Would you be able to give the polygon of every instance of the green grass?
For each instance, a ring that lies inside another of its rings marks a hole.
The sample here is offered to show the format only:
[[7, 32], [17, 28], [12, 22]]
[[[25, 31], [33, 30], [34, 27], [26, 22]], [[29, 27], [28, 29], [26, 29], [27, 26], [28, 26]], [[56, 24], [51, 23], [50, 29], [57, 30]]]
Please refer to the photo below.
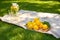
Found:
[[[45, 12], [52, 13], [56, 13], [60, 14], [60, 2], [52, 1], [31, 1], [25, 2], [15, 1], [19, 4], [20, 8], [20, 9], [27, 10], [35, 11], [40, 12]], [[6, 2], [2, 1], [4, 2], [0, 3], [1, 6], [2, 5], [1, 7], [0, 5], [1, 10], [0, 14], [1, 12], [2, 14], [0, 15], [3, 15], [8, 12], [9, 8], [10, 7], [12, 2], [16, 2], [14, 1], [6, 1], [8, 2], [4, 1]]]
[[0, 21], [0, 40], [59, 40], [57, 39], [51, 35], [47, 34], [39, 33], [34, 31], [26, 30], [22, 28], [21, 28], [18, 26], [10, 24]]
[[[58, 39], [51, 35], [50, 34], [46, 34], [33, 31], [29, 30], [26, 30], [18, 26], [11, 24], [10, 24], [0, 21], [0, 40], [60, 40], [60, 38]], [[20, 9], [27, 10], [35, 11], [39, 12], [43, 12], [56, 13], [60, 14], [60, 2], [50, 1], [36, 1], [38, 2], [34, 1], [30, 1], [26, 2], [16, 2], [19, 4], [20, 8]], [[1, 5], [0, 8], [1, 9], [0, 12], [0, 16], [2, 16], [6, 14], [8, 14], [8, 12], [10, 8], [12, 2], [8, 1], [10, 2], [1, 2], [0, 5]]]

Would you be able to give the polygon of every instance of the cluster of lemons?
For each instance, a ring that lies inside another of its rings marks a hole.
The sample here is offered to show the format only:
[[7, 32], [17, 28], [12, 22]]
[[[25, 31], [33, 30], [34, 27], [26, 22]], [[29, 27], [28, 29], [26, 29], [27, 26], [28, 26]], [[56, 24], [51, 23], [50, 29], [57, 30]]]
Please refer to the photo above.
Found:
[[47, 24], [43, 24], [39, 19], [40, 18], [34, 18], [34, 20], [32, 21], [27, 22], [26, 27], [31, 30], [37, 30], [48, 31], [49, 27], [48, 28]]

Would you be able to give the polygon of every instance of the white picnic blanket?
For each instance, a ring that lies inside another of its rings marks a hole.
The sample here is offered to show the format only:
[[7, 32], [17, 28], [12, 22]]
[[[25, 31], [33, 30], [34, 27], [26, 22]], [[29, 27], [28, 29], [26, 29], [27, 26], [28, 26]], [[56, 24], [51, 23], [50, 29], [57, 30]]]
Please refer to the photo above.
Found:
[[24, 10], [20, 10], [16, 15], [18, 16], [16, 17], [12, 16], [7, 14], [7, 15], [2, 16], [4, 17], [0, 17], [1, 20], [6, 22], [10, 23], [23, 27], [24, 29], [28, 29], [25, 27], [25, 24], [29, 21], [33, 20], [33, 18], [38, 17], [39, 17], [41, 21], [48, 21], [50, 23], [51, 27], [51, 29], [47, 32], [42, 32], [45, 33], [51, 34], [57, 38], [60, 38], [60, 15], [58, 14], [46, 13], [40, 12], [30, 11]]

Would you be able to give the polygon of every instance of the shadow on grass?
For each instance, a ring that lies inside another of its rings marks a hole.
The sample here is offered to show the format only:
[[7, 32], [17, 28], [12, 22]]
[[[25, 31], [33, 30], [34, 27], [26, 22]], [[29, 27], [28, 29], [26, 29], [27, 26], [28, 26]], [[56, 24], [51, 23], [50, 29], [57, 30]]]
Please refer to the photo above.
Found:
[[[0, 31], [0, 40], [8, 40], [12, 39], [13, 40], [12, 38], [14, 37], [15, 40], [15, 36], [18, 36], [19, 38], [19, 33], [21, 36], [24, 31], [24, 29], [12, 24], [7, 23], [0, 21], [0, 26], [1, 24]], [[16, 37], [16, 39], [17, 39], [17, 38]], [[21, 38], [20, 37], [20, 39], [21, 39]]]
[[[39, 33], [33, 31], [27, 30], [26, 30], [15, 25], [10, 24], [0, 21], [0, 40], [60, 40], [58, 39], [57, 39], [51, 35], [47, 34]], [[60, 13], [60, 11], [58, 9], [60, 8], [60, 4], [53, 5], [45, 4], [41, 3], [43, 4], [32, 3], [24, 2], [19, 3], [21, 2], [18, 3], [20, 7], [20, 9], [27, 10], [36, 11], [41, 12], [45, 12], [56, 13]], [[11, 8], [9, 8], [11, 5], [11, 3], [1, 3], [0, 9], [1, 8], [0, 16], [2, 16], [6, 13], [7, 14], [9, 9]]]
[[51, 35], [42, 33], [37, 32], [29, 30], [24, 30], [26, 29], [21, 28], [18, 26], [11, 24], [0, 21], [1, 28], [0, 26], [1, 29], [0, 34], [0, 40], [58, 40], [56, 38]]
[[45, 3], [40, 4], [34, 3], [26, 3], [22, 2], [24, 3], [19, 3], [21, 9], [34, 11], [43, 12], [56, 13], [60, 13], [60, 11], [57, 10], [60, 9], [60, 4], [56, 4], [54, 5], [46, 3], [44, 4]]
[[[18, 2], [18, 3], [20, 7], [20, 9], [27, 10], [35, 11], [40, 12], [45, 12], [52, 13], [56, 13], [60, 14], [60, 4], [56, 4], [44, 3], [40, 3], [42, 4], [35, 3], [23, 2]], [[7, 15], [8, 11], [9, 10], [10, 10], [11, 3], [1, 3], [1, 7], [0, 5], [1, 10], [0, 15], [4, 15], [6, 13]]]

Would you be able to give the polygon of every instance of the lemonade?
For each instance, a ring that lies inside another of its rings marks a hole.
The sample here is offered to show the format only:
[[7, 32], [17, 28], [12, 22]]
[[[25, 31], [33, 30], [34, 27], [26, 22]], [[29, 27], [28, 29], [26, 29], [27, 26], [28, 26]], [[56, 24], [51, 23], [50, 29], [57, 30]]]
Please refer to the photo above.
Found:
[[19, 5], [16, 3], [12, 3], [12, 6], [10, 7], [11, 11], [12, 14], [16, 14], [19, 10]]

